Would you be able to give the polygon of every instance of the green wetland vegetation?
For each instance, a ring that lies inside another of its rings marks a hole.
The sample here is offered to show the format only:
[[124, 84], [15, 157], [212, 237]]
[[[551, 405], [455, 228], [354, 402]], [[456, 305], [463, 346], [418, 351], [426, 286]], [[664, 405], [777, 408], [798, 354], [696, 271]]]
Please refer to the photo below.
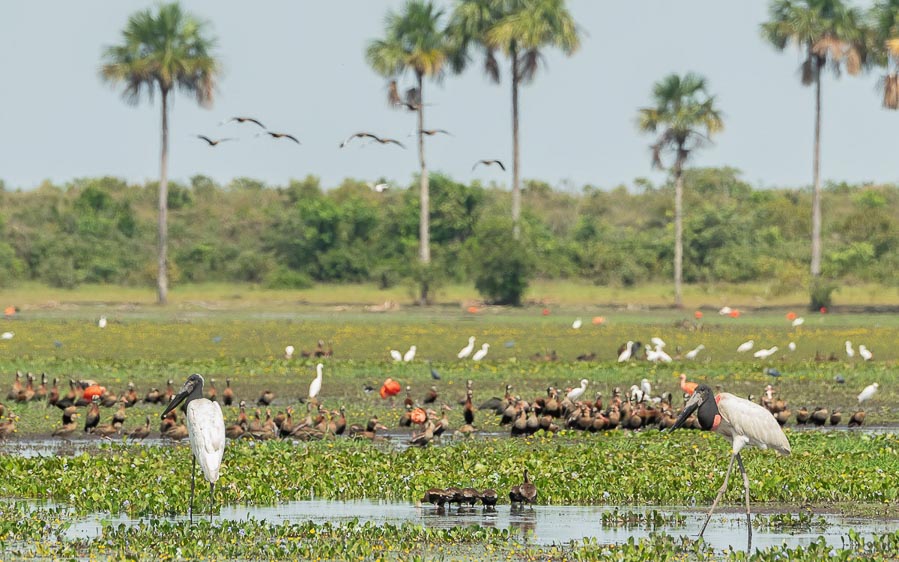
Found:
[[[846, 534], [844, 542], [760, 547], [746, 555], [744, 537], [736, 530], [731, 552], [694, 539], [677, 510], [706, 510], [724, 477], [729, 447], [719, 436], [692, 431], [661, 433], [656, 429], [586, 433], [570, 430], [513, 439], [491, 411], [476, 411], [477, 432], [471, 439], [453, 438], [450, 432], [427, 448], [407, 447], [409, 430], [398, 428], [404, 393], [383, 401], [375, 391], [388, 376], [409, 387], [417, 403], [433, 383], [439, 390], [437, 405], [447, 403], [451, 431], [463, 424], [460, 405], [467, 380], [472, 380], [475, 404], [502, 393], [506, 383], [527, 400], [545, 394], [546, 386], [573, 387], [586, 377], [589, 397], [649, 380], [656, 392], [678, 392], [677, 372], [741, 396], [760, 397], [769, 382], [791, 406], [841, 408], [845, 415], [837, 429], [797, 428], [792, 419], [785, 428], [794, 453], [789, 458], [754, 450], [746, 453], [756, 532], [818, 532], [829, 528], [819, 513], [841, 512], [870, 521], [899, 520], [899, 447], [896, 381], [896, 323], [890, 316], [811, 315], [795, 329], [781, 311], [759, 312], [731, 320], [710, 312], [699, 322], [690, 313], [602, 311], [602, 325], [578, 309], [555, 309], [548, 317], [532, 307], [510, 312], [488, 309], [476, 314], [438, 308], [380, 314], [320, 307], [252, 312], [79, 306], [73, 310], [25, 311], [5, 325], [16, 336], [0, 343], [0, 368], [10, 385], [16, 368], [63, 380], [91, 377], [118, 394], [132, 381], [141, 395], [173, 378], [177, 388], [191, 371], [216, 379], [219, 396], [230, 377], [237, 399], [247, 399], [250, 416], [263, 389], [274, 391], [273, 413], [293, 405], [299, 419], [317, 359], [300, 357], [321, 339], [334, 353], [325, 363], [321, 399], [330, 410], [344, 405], [349, 423], [363, 424], [374, 414], [389, 428], [388, 440], [375, 442], [342, 438], [308, 442], [240, 439], [227, 444], [214, 515], [224, 506], [246, 506], [249, 518], [206, 520], [210, 492], [199, 480], [194, 527], [185, 521], [189, 494], [190, 447], [157, 439], [159, 406], [140, 404], [127, 410], [126, 433], [151, 415], [153, 433], [148, 443], [132, 443], [120, 435], [106, 441], [77, 432], [67, 441], [49, 437], [59, 423], [60, 411], [40, 403], [3, 402], [19, 416], [18, 431], [0, 444], [1, 496], [0, 537], [4, 551], [21, 556], [111, 558], [423, 559], [642, 560], [675, 559], [891, 559], [897, 551], [899, 534]], [[648, 535], [613, 544], [591, 538], [547, 544], [526, 531], [488, 526], [479, 506], [470, 522], [443, 528], [416, 521], [329, 520], [327, 512], [309, 521], [265, 521], [252, 517], [252, 508], [310, 500], [371, 500], [417, 505], [427, 488], [455, 486], [497, 489], [500, 512], [509, 510], [507, 494], [526, 466], [539, 490], [535, 512], [554, 506], [600, 505], [615, 508], [595, 521], [604, 528], [641, 529]], [[694, 361], [616, 363], [620, 343], [660, 336], [675, 356], [703, 343], [707, 349]], [[735, 352], [736, 346], [751, 338], [762, 348], [796, 341], [797, 349], [763, 361]], [[858, 407], [856, 395], [871, 382], [880, 382], [879, 392], [865, 405], [866, 427], [846, 430], [846, 418]], [[454, 358], [470, 334], [492, 346], [486, 359], [478, 363]], [[877, 354], [871, 362], [847, 358], [842, 347], [846, 339], [865, 344]], [[71, 533], [72, 520], [98, 518], [100, 531], [89, 537]], [[392, 363], [389, 349], [406, 350], [415, 343], [419, 353], [412, 363]], [[733, 482], [724, 499], [725, 509], [738, 510], [743, 496]], [[226, 425], [236, 420], [237, 407], [224, 407]], [[585, 317], [581, 330], [570, 328], [575, 315]], [[287, 344], [297, 347], [294, 359], [283, 358]], [[95, 321], [101, 312], [109, 318], [104, 330]], [[101, 419], [107, 422], [115, 408], [102, 408]], [[763, 369], [775, 368], [783, 374], [774, 380]], [[584, 353], [596, 353], [593, 361], [575, 360]], [[440, 372], [440, 380], [432, 379], [429, 366]], [[554, 350], [559, 360], [545, 359]]]

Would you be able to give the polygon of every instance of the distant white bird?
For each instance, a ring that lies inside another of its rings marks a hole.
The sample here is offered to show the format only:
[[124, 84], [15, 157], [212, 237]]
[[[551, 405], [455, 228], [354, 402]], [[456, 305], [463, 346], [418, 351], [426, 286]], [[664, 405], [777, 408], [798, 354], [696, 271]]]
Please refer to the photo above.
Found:
[[579, 316], [572, 324], [572, 328], [576, 330], [581, 328], [582, 324], [582, 320]]
[[371, 189], [378, 193], [382, 193], [388, 190], [390, 186], [386, 183], [378, 183], [376, 184], [369, 182], [368, 185]]
[[666, 344], [661, 338], [657, 337], [652, 337], [650, 341], [658, 348], [663, 348], [667, 345]]
[[657, 345], [654, 349], [647, 349], [646, 356], [647, 360], [651, 362], [663, 362], [667, 363], [672, 361], [672, 359], [661, 347]]
[[[193, 503], [195, 483], [195, 466], [198, 461], [206, 480], [210, 483], [210, 502], [213, 500], [215, 485], [218, 479], [226, 441], [225, 429], [222, 412], [219, 404], [203, 397], [204, 378], [198, 374], [192, 374], [184, 384], [180, 392], [172, 398], [162, 414], [162, 419], [182, 402], [185, 403], [187, 429], [193, 458], [191, 476], [190, 520], [192, 524]], [[212, 510], [210, 510], [210, 521], [212, 517]]]
[[295, 350], [294, 346], [290, 345], [289, 345], [285, 347], [285, 359], [291, 359], [293, 354]]
[[316, 366], [316, 376], [310, 384], [309, 389], [309, 399], [313, 399], [317, 397], [321, 389], [323, 376], [323, 364], [319, 362]]
[[704, 344], [699, 344], [697, 347], [690, 351], [685, 354], [685, 358], [691, 360], [695, 359], [701, 351], [705, 348]]
[[803, 317], [796, 317], [792, 322], [792, 326], [795, 327], [801, 326], [804, 322], [805, 321]]
[[410, 362], [413, 361], [416, 354], [417, 349], [415, 345], [411, 345], [409, 349], [404, 355], [402, 359], [406, 362]]
[[8, 331], [1, 334], [0, 335], [0, 339], [7, 340], [11, 340], [14, 336], [14, 332], [10, 332]]
[[618, 358], [618, 362], [624, 362], [628, 361], [631, 357], [633, 349], [634, 341], [628, 341], [626, 345], [624, 350], [619, 354]]
[[850, 340], [846, 340], [845, 342], [845, 346], [846, 354], [850, 359], [854, 357], [855, 353]]
[[859, 404], [872, 398], [879, 388], [879, 384], [875, 382], [864, 389], [858, 396], [858, 400]]
[[724, 306], [719, 310], [719, 314], [722, 315], [727, 315], [731, 313], [732, 309], [728, 306]]
[[98, 321], [98, 327], [102, 329], [106, 327], [107, 323], [107, 319], [105, 316], [101, 316]]
[[403, 360], [403, 356], [399, 351], [391, 349], [390, 351], [390, 355], [393, 360], [397, 362], [401, 362]]
[[779, 348], [776, 346], [766, 349], [760, 349], [752, 355], [757, 358], [765, 359], [769, 357], [777, 352]]
[[568, 392], [567, 396], [568, 400], [573, 403], [577, 401], [584, 393], [588, 384], [587, 378], [580, 381], [580, 387], [574, 388]]
[[629, 396], [630, 400], [639, 403], [643, 401], [646, 397], [642, 390], [636, 385], [632, 385], [629, 390]]
[[645, 377], [641, 382], [641, 389], [645, 397], [650, 397], [652, 388], [650, 382]]
[[737, 349], [737, 352], [746, 352], [752, 349], [754, 345], [754, 340], [749, 340], [739, 345]]
[[858, 346], [858, 351], [859, 355], [864, 359], [862, 360], [868, 361], [873, 358], [873, 353], [869, 350], [867, 348], [863, 343]]
[[471, 355], [474, 348], [475, 337], [470, 335], [469, 339], [469, 343], [458, 352], [457, 356], [460, 360], [466, 358]]
[[796, 349], [796, 343], [792, 341], [790, 343], [789, 341], [788, 347], [789, 351], [794, 352]]
[[479, 361], [483, 359], [487, 355], [489, 347], [489, 343], [484, 343], [481, 348], [476, 352], [474, 354], [472, 358], [473, 361]]

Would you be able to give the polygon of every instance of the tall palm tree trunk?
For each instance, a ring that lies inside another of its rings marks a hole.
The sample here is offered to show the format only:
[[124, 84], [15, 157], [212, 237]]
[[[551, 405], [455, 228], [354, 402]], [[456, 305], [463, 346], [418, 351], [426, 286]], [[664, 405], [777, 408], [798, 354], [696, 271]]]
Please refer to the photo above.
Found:
[[[420, 262], [424, 265], [430, 264], [429, 227], [429, 180], [427, 167], [425, 159], [423, 130], [424, 126], [423, 78], [420, 72], [417, 77], [419, 95], [418, 104], [418, 146], [420, 167]], [[427, 303], [429, 290], [428, 274], [423, 272], [420, 301], [422, 305]]]
[[674, 272], [674, 304], [676, 308], [682, 308], [683, 250], [683, 168], [685, 158], [683, 149], [678, 149], [678, 158], [674, 166], [675, 183], [675, 211], [674, 215], [675, 225]]
[[512, 71], [512, 121], [513, 143], [513, 175], [512, 208], [513, 234], [514, 239], [518, 239], [520, 235], [521, 196], [519, 180], [520, 157], [519, 154], [519, 116], [518, 97], [519, 75], [519, 63], [517, 53], [517, 48], [513, 45], [511, 49]]
[[813, 161], [813, 181], [812, 216], [811, 264], [810, 271], [814, 282], [821, 272], [822, 247], [821, 234], [822, 227], [821, 204], [821, 191], [819, 171], [820, 161], [820, 136], [821, 114], [821, 63], [816, 65], [815, 85], [816, 83], [815, 104], [814, 154]]
[[164, 306], [167, 302], [168, 285], [167, 270], [167, 190], [168, 137], [167, 98], [168, 90], [162, 89], [161, 101], [162, 109], [162, 127], [161, 150], [160, 178], [158, 198], [158, 252], [157, 303]]

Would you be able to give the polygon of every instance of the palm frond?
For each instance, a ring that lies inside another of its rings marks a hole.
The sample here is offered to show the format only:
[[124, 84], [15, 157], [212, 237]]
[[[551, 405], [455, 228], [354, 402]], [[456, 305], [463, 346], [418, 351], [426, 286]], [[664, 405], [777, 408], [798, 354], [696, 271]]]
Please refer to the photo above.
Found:
[[398, 106], [402, 104], [402, 101], [399, 95], [398, 90], [397, 81], [394, 79], [389, 81], [388, 88], [388, 104], [392, 106]]

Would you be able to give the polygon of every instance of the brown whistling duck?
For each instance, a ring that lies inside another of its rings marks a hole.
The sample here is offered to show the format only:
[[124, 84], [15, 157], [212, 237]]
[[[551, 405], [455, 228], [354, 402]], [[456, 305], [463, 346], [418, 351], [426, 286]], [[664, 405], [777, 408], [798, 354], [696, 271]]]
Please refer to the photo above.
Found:
[[423, 400], [423, 404], [432, 404], [438, 399], [438, 394], [436, 386], [431, 386], [429, 390]]
[[[434, 437], [440, 438], [448, 427], [449, 423], [447, 412], [453, 409], [449, 406], [445, 404], [442, 407], [442, 413], [441, 417], [437, 422], [434, 431]], [[429, 415], [436, 415], [436, 412], [429, 411]]]
[[273, 417], [273, 421], [277, 429], [280, 431], [282, 424], [286, 418], [286, 412], [280, 411]]
[[796, 419], [797, 425], [804, 425], [808, 422], [810, 418], [810, 414], [805, 406], [802, 406], [796, 414]]
[[470, 506], [474, 506], [480, 498], [480, 491], [473, 488], [467, 487], [463, 488], [461, 492], [462, 496], [460, 504], [466, 504]]
[[172, 410], [161, 420], [160, 427], [160, 434], [164, 434], [171, 429], [177, 425], [177, 414], [176, 410]]
[[77, 413], [78, 411], [76, 406], [72, 405], [63, 410], [62, 419], [62, 424], [64, 425], [70, 423]]
[[186, 425], [182, 424], [176, 424], [162, 434], [162, 437], [176, 441], [180, 441], [186, 439], [188, 436], [188, 431]]
[[865, 411], [861, 410], [854, 413], [850, 418], [848, 425], [850, 427], [856, 427], [860, 426], [864, 424], [866, 415]]
[[411, 427], [411, 413], [413, 408], [411, 404], [407, 404], [405, 407], [405, 412], [401, 416], [398, 423], [399, 427]]
[[465, 423], [469, 425], [473, 425], [474, 421], [474, 414], [472, 402], [472, 391], [468, 389], [465, 404], [463, 410], [463, 414]]
[[350, 437], [358, 439], [370, 439], [372, 440], [379, 439], [382, 437], [375, 435], [378, 430], [386, 431], [387, 427], [379, 423], [378, 417], [374, 416], [369, 421], [365, 430], [355, 425], [350, 428], [349, 433]]
[[53, 431], [52, 436], [56, 437], [65, 438], [71, 436], [77, 429], [78, 425], [76, 419], [80, 414], [76, 411], [71, 417], [68, 422], [64, 422], [62, 426]]
[[123, 395], [125, 402], [125, 407], [133, 407], [137, 403], [139, 399], [136, 391], [133, 382], [129, 382], [126, 392]]
[[47, 380], [46, 373], [42, 372], [41, 377], [41, 383], [35, 393], [33, 400], [42, 400], [46, 398], [48, 393], [47, 384]]
[[426, 423], [425, 429], [420, 433], [416, 435], [413, 435], [409, 442], [412, 445], [423, 447], [427, 446], [433, 439], [435, 426], [433, 422], [429, 419]]
[[110, 408], [116, 405], [119, 400], [115, 394], [105, 390], [101, 396], [101, 404], [103, 407]]
[[511, 399], [509, 403], [501, 413], [502, 416], [500, 421], [500, 425], [506, 425], [512, 422], [518, 418], [519, 412], [518, 403]]
[[826, 408], [820, 407], [816, 407], [811, 416], [811, 420], [816, 427], [820, 427], [826, 424], [829, 417], [829, 412]]
[[279, 437], [284, 438], [290, 435], [294, 428], [294, 424], [292, 416], [293, 414], [293, 407], [288, 406], [285, 413], [284, 418], [278, 426], [279, 432]]
[[480, 496], [482, 504], [489, 510], [494, 509], [497, 502], [498, 498], [497, 492], [492, 488], [488, 488], [481, 491]]
[[839, 424], [841, 420], [842, 416], [840, 409], [834, 409], [833, 413], [831, 414], [829, 419], [830, 425], [835, 426]]
[[257, 405], [262, 406], [269, 406], [273, 402], [275, 397], [274, 393], [271, 390], [265, 389], [257, 400]]
[[99, 425], [100, 415], [99, 409], [100, 399], [99, 395], [93, 395], [92, 401], [85, 419], [84, 432], [89, 433]]
[[242, 436], [246, 433], [247, 427], [245, 423], [237, 423], [227, 427], [225, 432], [227, 437], [232, 439], [236, 439]]
[[118, 408], [114, 414], [112, 420], [112, 425], [118, 429], [120, 429], [124, 423], [126, 419], [125, 408], [125, 403], [124, 399], [120, 399], [118, 403]]
[[26, 378], [26, 384], [24, 388], [20, 391], [16, 399], [17, 402], [25, 402], [33, 400], [35, 396], [35, 390], [33, 386], [34, 377], [31, 373], [27, 373]]
[[254, 416], [252, 420], [250, 420], [248, 427], [248, 431], [251, 433], [256, 434], [264, 431], [264, 427], [261, 418], [261, 414], [258, 408], [254, 412]]
[[345, 412], [345, 407], [341, 405], [339, 409], [336, 414], [337, 414], [336, 426], [334, 430], [334, 435], [343, 435], [346, 429], [347, 423]]
[[56, 406], [60, 398], [58, 387], [58, 378], [54, 378], [53, 383], [48, 393], [47, 398], [47, 403], [52, 406]]
[[792, 414], [791, 410], [785, 409], [774, 414], [774, 416], [780, 426], [785, 426]]
[[405, 391], [406, 389], [406, 394], [403, 403], [409, 410], [412, 406], [414, 406], [414, 401], [411, 396], [411, 386], [407, 385]]
[[524, 503], [533, 504], [536, 502], [537, 496], [537, 487], [529, 480], [527, 467], [524, 470], [523, 478], [524, 482], [519, 487], [520, 501]]
[[209, 388], [207, 394], [207, 399], [213, 402], [217, 402], [217, 391], [215, 387], [215, 382], [216, 382], [214, 378], [210, 378]]
[[172, 379], [167, 379], [167, 386], [165, 391], [157, 402], [164, 404], [168, 404], [174, 396], [174, 384]]
[[512, 436], [525, 435], [527, 431], [527, 413], [526, 408], [523, 407], [519, 409], [517, 416], [512, 424], [510, 432]]
[[118, 433], [120, 430], [111, 424], [107, 423], [105, 424], [100, 424], [93, 428], [91, 432], [92, 435], [96, 435], [102, 438], [108, 438], [113, 435]]
[[161, 395], [160, 391], [157, 388], [153, 387], [146, 394], [144, 399], [144, 403], [155, 404], [159, 402]]
[[16, 370], [15, 377], [11, 389], [7, 395], [7, 399], [12, 400], [16, 400], [23, 389], [21, 378], [22, 375], [20, 371]]
[[223, 393], [223, 401], [224, 405], [228, 406], [232, 406], [234, 400], [233, 391], [231, 387], [231, 382], [230, 378], [226, 378], [226, 387]]
[[248, 427], [249, 421], [246, 412], [246, 401], [241, 400], [239, 404], [239, 408], [238, 419], [237, 423]]
[[145, 424], [134, 429], [127, 435], [131, 439], [144, 439], [150, 435], [150, 428], [151, 420], [150, 416], [146, 416]]
[[8, 437], [17, 431], [17, 421], [20, 419], [17, 415], [10, 411], [8, 412], [6, 421], [0, 422], [0, 438], [4, 438]]

